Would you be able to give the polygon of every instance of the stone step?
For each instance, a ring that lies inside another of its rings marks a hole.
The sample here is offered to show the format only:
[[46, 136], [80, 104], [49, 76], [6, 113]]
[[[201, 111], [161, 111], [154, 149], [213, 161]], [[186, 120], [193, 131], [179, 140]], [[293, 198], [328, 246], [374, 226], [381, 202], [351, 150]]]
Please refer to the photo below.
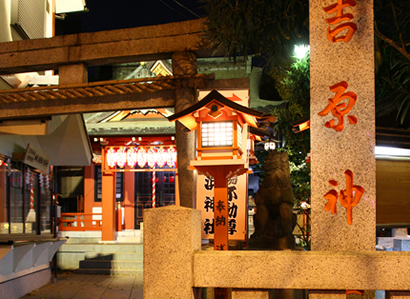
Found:
[[134, 275], [136, 276], [144, 274], [142, 268], [141, 270], [137, 269], [138, 270], [130, 269], [100, 269], [96, 268], [92, 269], [88, 268], [80, 268], [73, 271], [73, 272], [77, 274], [89, 274], [110, 275]]
[[79, 266], [80, 264], [80, 269], [100, 269], [131, 270], [142, 270], [143, 268], [143, 262], [142, 260], [138, 261], [120, 260], [81, 260]]
[[109, 253], [124, 252], [128, 253], [135, 252], [143, 252], [143, 244], [64, 244], [60, 250], [62, 251], [85, 252], [98, 252], [102, 253], [109, 252]]
[[98, 252], [85, 252], [84, 257], [85, 260], [119, 260], [138, 261], [142, 261], [143, 259], [143, 253], [141, 252], [112, 252], [114, 253], [106, 252], [102, 253]]

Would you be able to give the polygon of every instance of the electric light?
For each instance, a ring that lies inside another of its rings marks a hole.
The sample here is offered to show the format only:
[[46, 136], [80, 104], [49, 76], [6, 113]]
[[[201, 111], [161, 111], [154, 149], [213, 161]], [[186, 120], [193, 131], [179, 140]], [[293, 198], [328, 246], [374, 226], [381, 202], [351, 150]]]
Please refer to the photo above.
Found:
[[398, 148], [393, 147], [375, 146], [375, 155], [378, 156], [386, 156], [405, 157], [410, 157], [410, 149]]
[[276, 149], [276, 145], [275, 142], [271, 141], [267, 142], [265, 142], [264, 145], [265, 150], [267, 151], [271, 150], [275, 150]]
[[299, 59], [303, 59], [305, 57], [306, 53], [310, 51], [310, 46], [308, 45], [296, 45], [294, 50], [295, 56], [295, 57]]

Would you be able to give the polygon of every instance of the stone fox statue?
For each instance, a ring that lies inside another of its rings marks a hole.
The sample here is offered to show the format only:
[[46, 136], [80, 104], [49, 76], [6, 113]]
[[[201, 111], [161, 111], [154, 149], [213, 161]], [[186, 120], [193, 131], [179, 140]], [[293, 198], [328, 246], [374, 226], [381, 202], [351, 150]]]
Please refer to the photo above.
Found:
[[292, 232], [296, 223], [296, 218], [292, 211], [293, 209], [294, 197], [290, 179], [290, 172], [287, 152], [279, 152], [273, 151], [266, 158], [263, 167], [265, 171], [265, 178], [255, 196], [255, 200], [257, 208], [254, 218], [255, 232], [251, 237], [250, 242], [250, 246], [256, 248], [285, 249], [294, 249], [294, 239]]

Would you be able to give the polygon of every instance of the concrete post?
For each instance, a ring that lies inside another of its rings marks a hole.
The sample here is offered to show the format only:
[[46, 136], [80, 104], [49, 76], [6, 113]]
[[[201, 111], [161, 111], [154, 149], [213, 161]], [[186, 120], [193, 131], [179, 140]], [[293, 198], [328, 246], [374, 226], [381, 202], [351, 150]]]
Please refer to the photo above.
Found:
[[59, 67], [59, 85], [64, 85], [80, 83], [87, 83], [88, 81], [88, 73], [87, 69], [85, 65], [80, 63], [80, 64], [63, 65]]
[[197, 251], [201, 249], [201, 211], [175, 206], [169, 206], [153, 209], [144, 209], [144, 233], [143, 250], [144, 254], [143, 277], [143, 287], [144, 299], [173, 298], [197, 298], [193, 288], [193, 254]]
[[[176, 142], [178, 155], [177, 158], [179, 194], [180, 196], [180, 205], [186, 207], [193, 208], [194, 188], [194, 175], [192, 170], [188, 170], [188, 167], [191, 160], [194, 160], [195, 154], [195, 132], [185, 133], [181, 130], [185, 127], [177, 121], [176, 124]], [[173, 76], [194, 75], [197, 73], [197, 67], [195, 54], [188, 52], [177, 52], [172, 55]], [[180, 112], [195, 103], [195, 89], [182, 86], [183, 87], [175, 91], [176, 98], [175, 113]]]

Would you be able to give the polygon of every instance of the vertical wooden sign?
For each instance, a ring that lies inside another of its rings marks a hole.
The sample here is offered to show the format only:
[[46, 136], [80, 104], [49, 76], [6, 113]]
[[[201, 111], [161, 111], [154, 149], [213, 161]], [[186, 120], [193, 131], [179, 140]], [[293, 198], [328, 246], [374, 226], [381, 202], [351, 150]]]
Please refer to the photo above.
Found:
[[311, 152], [312, 250], [357, 251], [375, 249], [375, 219], [376, 195], [375, 190], [376, 174], [374, 148], [375, 142], [374, 56], [373, 0], [310, 0], [311, 98]]

